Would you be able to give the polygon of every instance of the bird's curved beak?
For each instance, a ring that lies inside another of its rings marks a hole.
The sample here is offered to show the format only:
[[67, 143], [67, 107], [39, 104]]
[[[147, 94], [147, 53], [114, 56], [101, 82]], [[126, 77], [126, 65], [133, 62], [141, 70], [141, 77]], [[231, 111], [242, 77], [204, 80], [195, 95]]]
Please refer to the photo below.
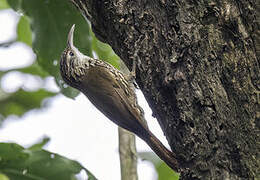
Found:
[[75, 26], [75, 24], [73, 24], [69, 32], [68, 36], [67, 43], [69, 47], [73, 47], [73, 37]]

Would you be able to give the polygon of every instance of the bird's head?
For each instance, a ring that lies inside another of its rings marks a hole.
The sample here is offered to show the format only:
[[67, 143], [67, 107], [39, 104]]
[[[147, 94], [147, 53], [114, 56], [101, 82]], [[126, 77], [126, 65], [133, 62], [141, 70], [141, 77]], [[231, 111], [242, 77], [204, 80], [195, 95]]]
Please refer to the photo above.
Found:
[[72, 82], [76, 80], [74, 76], [75, 73], [74, 72], [79, 61], [84, 58], [84, 56], [73, 44], [73, 38], [75, 26], [75, 23], [71, 28], [69, 32], [67, 41], [67, 45], [61, 56], [60, 65], [60, 70], [62, 77], [66, 83], [73, 86]]

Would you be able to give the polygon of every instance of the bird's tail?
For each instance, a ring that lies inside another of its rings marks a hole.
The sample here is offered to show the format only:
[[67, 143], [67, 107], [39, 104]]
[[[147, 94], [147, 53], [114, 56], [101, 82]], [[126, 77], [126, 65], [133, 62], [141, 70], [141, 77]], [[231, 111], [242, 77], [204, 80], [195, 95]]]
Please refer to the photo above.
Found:
[[149, 130], [147, 130], [147, 135], [143, 136], [142, 138], [151, 148], [159, 157], [162, 160], [172, 169], [177, 172], [179, 171], [179, 166], [176, 157], [176, 155], [165, 147], [155, 135]]

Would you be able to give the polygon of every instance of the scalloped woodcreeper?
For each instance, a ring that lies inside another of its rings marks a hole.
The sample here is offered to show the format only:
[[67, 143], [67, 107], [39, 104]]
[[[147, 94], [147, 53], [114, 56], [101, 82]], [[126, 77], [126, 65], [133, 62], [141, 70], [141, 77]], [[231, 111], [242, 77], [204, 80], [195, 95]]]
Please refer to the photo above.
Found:
[[146, 142], [157, 155], [170, 166], [173, 170], [178, 171], [178, 165], [174, 154], [165, 147], [152, 133], [148, 128], [145, 122], [141, 107], [137, 103], [136, 95], [131, 81], [135, 75], [126, 76], [111, 65], [103, 61], [91, 58], [82, 54], [73, 44], [73, 34], [75, 25], [73, 25], [68, 36], [67, 46], [61, 56], [60, 67], [61, 74], [65, 82], [69, 85], [77, 89], [86, 95], [91, 102], [107, 117], [117, 125], [134, 133]]

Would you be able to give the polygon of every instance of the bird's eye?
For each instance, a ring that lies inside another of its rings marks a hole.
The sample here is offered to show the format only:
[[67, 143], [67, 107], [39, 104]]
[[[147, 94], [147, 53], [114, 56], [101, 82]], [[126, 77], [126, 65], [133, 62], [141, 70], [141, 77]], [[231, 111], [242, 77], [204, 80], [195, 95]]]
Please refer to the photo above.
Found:
[[73, 52], [69, 52], [70, 57], [71, 56], [74, 56], [74, 53]]

